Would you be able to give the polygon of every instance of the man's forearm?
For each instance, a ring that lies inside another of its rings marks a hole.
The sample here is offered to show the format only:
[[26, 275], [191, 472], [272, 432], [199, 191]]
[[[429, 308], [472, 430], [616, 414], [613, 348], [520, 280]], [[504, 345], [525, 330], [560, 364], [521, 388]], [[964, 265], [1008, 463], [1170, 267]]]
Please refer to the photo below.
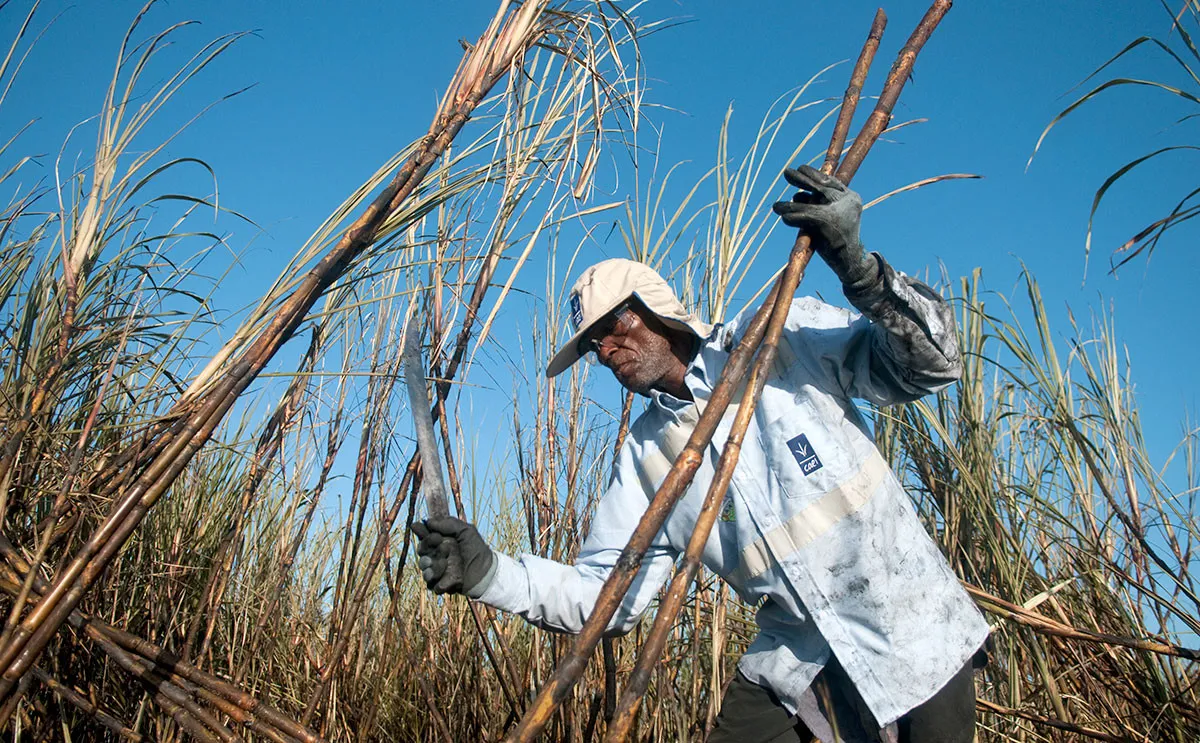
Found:
[[[597, 597], [611, 568], [592, 565], [567, 565], [531, 555], [524, 555], [515, 559], [496, 552], [495, 572], [478, 600], [500, 610], [519, 615], [534, 626], [551, 631], [570, 633], [578, 633], [593, 611]], [[669, 557], [659, 556], [646, 562], [626, 597], [609, 623], [608, 632], [621, 635], [632, 629], [667, 576], [672, 563]]]
[[961, 374], [961, 362], [952, 307], [924, 283], [894, 271], [879, 254], [872, 254], [881, 267], [874, 281], [845, 286], [847, 299], [873, 323], [872, 372], [886, 376], [914, 399], [938, 390], [956, 381]]

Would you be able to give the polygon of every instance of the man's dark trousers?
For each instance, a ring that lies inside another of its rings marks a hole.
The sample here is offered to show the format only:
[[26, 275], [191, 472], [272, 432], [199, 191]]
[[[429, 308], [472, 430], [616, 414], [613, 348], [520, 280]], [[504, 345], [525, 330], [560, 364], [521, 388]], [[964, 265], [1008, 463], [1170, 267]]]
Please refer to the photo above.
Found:
[[[738, 673], [729, 686], [708, 743], [810, 743], [815, 737], [797, 715], [790, 714], [772, 691], [750, 681]], [[899, 743], [970, 743], [974, 740], [975, 720], [975, 692], [972, 663], [968, 662], [948, 683], [931, 698], [901, 717], [898, 722]], [[862, 730], [874, 730], [878, 726], [836, 660], [832, 659], [813, 684], [820, 697], [824, 692], [842, 712], [839, 717], [849, 714], [857, 717]]]

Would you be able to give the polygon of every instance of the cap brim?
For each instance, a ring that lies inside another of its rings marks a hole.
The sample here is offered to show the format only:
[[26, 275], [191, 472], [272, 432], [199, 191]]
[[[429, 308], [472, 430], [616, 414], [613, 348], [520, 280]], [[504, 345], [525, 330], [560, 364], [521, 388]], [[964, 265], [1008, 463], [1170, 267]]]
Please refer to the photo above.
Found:
[[585, 328], [573, 336], [568, 342], [563, 345], [550, 361], [546, 369], [546, 378], [553, 378], [567, 369], [582, 357], [577, 346], [588, 328]]
[[552, 378], [563, 372], [581, 358], [579, 350], [579, 343], [590, 329], [610, 312], [635, 294], [631, 294], [619, 298], [613, 302], [601, 312], [597, 314], [594, 320], [581, 328], [565, 343], [561, 346], [549, 363], [546, 369], [546, 378]]

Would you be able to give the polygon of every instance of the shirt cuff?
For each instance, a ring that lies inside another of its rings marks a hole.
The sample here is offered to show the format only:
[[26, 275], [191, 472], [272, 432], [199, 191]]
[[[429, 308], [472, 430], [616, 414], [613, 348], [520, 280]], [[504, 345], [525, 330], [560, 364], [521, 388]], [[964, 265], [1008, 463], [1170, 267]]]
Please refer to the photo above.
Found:
[[493, 563], [484, 579], [473, 593], [479, 594], [471, 597], [495, 608], [513, 613], [520, 613], [528, 611], [529, 595], [527, 584], [528, 578], [522, 565], [511, 557], [497, 551], [493, 551]]
[[891, 268], [878, 252], [867, 253], [867, 259], [875, 263], [876, 270], [864, 272], [862, 278], [856, 282], [843, 284], [843, 291], [848, 301], [861, 312], [869, 317], [873, 316], [873, 310], [889, 296], [892, 292], [889, 282], [894, 274]]
[[486, 591], [494, 579], [498, 564], [498, 553], [493, 550], [491, 553], [492, 559], [488, 569], [484, 576], [470, 588], [464, 592], [468, 597], [474, 599], [479, 599]]

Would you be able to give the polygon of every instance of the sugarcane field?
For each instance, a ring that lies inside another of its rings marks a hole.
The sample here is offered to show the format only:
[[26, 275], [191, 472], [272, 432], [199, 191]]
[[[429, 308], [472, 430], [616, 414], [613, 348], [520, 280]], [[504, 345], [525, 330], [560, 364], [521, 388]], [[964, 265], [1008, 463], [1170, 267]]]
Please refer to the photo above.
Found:
[[1200, 221], [1200, 0], [818, 3], [699, 0], [465, 0], [455, 3], [0, 0], [0, 740], [14, 741], [745, 743], [1200, 743]]

